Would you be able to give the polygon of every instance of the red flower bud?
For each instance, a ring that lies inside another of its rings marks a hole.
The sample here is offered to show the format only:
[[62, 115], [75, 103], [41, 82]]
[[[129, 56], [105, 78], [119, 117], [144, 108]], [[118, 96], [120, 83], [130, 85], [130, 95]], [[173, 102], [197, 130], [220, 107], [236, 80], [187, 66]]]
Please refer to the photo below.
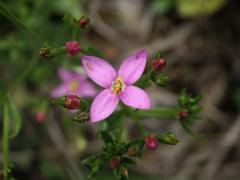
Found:
[[68, 54], [73, 56], [76, 55], [81, 51], [80, 44], [78, 41], [68, 41], [70, 42], [66, 42], [65, 47], [67, 50]]
[[153, 70], [157, 71], [161, 71], [165, 66], [166, 65], [166, 61], [162, 58], [158, 59], [157, 59], [153, 61], [152, 65], [153, 67], [152, 66]]
[[35, 118], [36, 122], [40, 123], [44, 122], [46, 116], [45, 112], [41, 111], [40, 111], [35, 114]]
[[69, 110], [75, 110], [79, 109], [80, 105], [80, 98], [79, 100], [78, 96], [74, 95], [68, 95], [65, 100], [65, 108], [67, 108]]
[[79, 20], [79, 25], [83, 28], [87, 25], [88, 25], [90, 21], [88, 17], [84, 16], [82, 16]]
[[120, 158], [118, 157], [113, 157], [110, 162], [110, 167], [113, 169], [115, 169], [119, 167], [120, 165]]
[[187, 111], [180, 111], [178, 114], [178, 118], [181, 120], [185, 120], [188, 116], [189, 115]]
[[159, 143], [158, 140], [155, 135], [151, 134], [151, 135], [146, 136], [144, 140], [145, 140], [145, 143], [148, 148], [153, 150], [157, 149]]

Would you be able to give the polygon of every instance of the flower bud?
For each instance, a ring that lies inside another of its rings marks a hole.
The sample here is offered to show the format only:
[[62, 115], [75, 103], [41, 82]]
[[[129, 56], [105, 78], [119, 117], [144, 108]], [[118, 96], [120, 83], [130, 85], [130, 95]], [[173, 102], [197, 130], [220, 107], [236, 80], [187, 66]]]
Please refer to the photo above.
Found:
[[179, 144], [180, 142], [180, 141], [176, 136], [176, 135], [170, 132], [167, 133], [162, 135], [159, 135], [158, 138], [159, 142], [166, 144], [175, 145]]
[[85, 122], [89, 121], [89, 114], [86, 112], [79, 112], [81, 113], [77, 114], [78, 115], [74, 117], [73, 120], [74, 121], [81, 123], [85, 123]]
[[128, 156], [133, 157], [137, 155], [137, 151], [136, 147], [132, 146], [129, 147], [127, 152]]
[[161, 87], [164, 87], [168, 85], [169, 83], [169, 78], [166, 76], [156, 71], [155, 71], [151, 73], [151, 80], [157, 85]]
[[41, 111], [39, 111], [35, 114], [35, 118], [36, 122], [40, 123], [44, 122], [44, 121], [46, 117], [46, 116], [45, 112]]
[[162, 58], [158, 59], [157, 59], [153, 61], [152, 66], [153, 70], [156, 71], [160, 71], [165, 67], [166, 63], [166, 61]]
[[181, 110], [178, 114], [178, 118], [181, 120], [185, 120], [188, 116], [189, 115], [187, 111], [182, 110], [182, 112]]
[[68, 109], [69, 110], [75, 110], [79, 109], [80, 105], [80, 100], [78, 96], [74, 95], [68, 95], [67, 97], [66, 95], [65, 103], [64, 107]]
[[80, 26], [80, 27], [84, 28], [86, 28], [84, 27], [88, 25], [90, 21], [88, 17], [86, 16], [82, 16], [79, 20], [79, 22], [78, 22]]
[[49, 58], [51, 55], [51, 49], [49, 48], [41, 48], [39, 54], [41, 57], [45, 58]]
[[157, 149], [159, 143], [158, 140], [155, 135], [151, 134], [151, 135], [146, 136], [144, 140], [146, 145], [148, 148], [153, 150]]
[[78, 41], [68, 41], [70, 42], [66, 42], [65, 47], [68, 53], [68, 54], [73, 56], [76, 55], [81, 51], [80, 44]]
[[120, 165], [120, 158], [115, 156], [115, 157], [112, 158], [110, 162], [110, 167], [113, 169], [115, 169], [119, 167]]
[[120, 170], [121, 174], [121, 176], [127, 178], [128, 178], [128, 169], [126, 168], [121, 168], [121, 172]]

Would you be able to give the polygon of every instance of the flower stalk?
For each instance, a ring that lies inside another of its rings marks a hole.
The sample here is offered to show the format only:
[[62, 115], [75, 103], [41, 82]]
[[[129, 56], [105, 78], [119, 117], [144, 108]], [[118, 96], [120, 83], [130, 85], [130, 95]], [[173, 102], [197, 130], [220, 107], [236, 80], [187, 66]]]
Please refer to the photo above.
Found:
[[4, 103], [3, 112], [3, 168], [4, 178], [7, 179], [8, 179], [9, 160], [9, 110], [8, 103], [6, 102]]

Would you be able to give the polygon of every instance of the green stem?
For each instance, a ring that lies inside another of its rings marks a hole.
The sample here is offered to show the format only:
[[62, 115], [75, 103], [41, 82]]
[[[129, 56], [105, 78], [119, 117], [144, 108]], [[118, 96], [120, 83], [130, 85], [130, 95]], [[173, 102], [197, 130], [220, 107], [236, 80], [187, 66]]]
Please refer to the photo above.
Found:
[[147, 133], [148, 135], [148, 132], [145, 128], [143, 124], [141, 123], [137, 117], [133, 117], [133, 119], [135, 123], [139, 129], [143, 136], [144, 134], [144, 137]]
[[14, 25], [25, 33], [30, 33], [33, 37], [34, 35], [33, 31], [23, 24], [10, 10], [1, 2], [0, 3], [0, 13], [4, 15], [7, 19], [13, 23]]
[[178, 108], [160, 108], [162, 109], [157, 109], [143, 110], [139, 110], [133, 113], [137, 114], [135, 115], [139, 117], [143, 117], [160, 118], [176, 118], [176, 115], [178, 111]]
[[121, 139], [122, 141], [124, 128], [125, 122], [125, 115], [122, 114], [119, 120], [120, 122], [119, 127], [118, 131], [119, 130], [117, 133], [117, 138]]
[[4, 103], [3, 116], [3, 170], [5, 179], [8, 179], [8, 175], [9, 161], [9, 120], [8, 103], [6, 102]]
[[80, 32], [81, 30], [79, 26], [76, 30], [76, 41], [80, 41]]

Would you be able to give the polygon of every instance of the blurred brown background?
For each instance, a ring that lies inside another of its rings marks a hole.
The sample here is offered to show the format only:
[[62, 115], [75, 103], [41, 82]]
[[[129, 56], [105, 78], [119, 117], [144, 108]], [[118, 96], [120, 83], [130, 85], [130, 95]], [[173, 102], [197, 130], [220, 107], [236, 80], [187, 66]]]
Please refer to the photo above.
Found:
[[[164, 71], [171, 79], [170, 87], [160, 88], [155, 87], [148, 89], [156, 106], [176, 106], [179, 91], [185, 87], [192, 94], [200, 94], [204, 97], [201, 103], [204, 109], [202, 113], [202, 120], [193, 125], [194, 130], [203, 134], [203, 138], [196, 140], [186, 134], [177, 121], [167, 120], [145, 120], [145, 125], [156, 132], [167, 131], [174, 131], [182, 141], [181, 145], [173, 146], [161, 145], [157, 151], [146, 151], [136, 168], [130, 169], [130, 179], [158, 179], [189, 180], [193, 179], [206, 180], [240, 180], [240, 116], [239, 112], [240, 100], [240, 1], [236, 0], [116, 0], [58, 1], [48, 1], [26, 1], [26, 23], [35, 28], [45, 26], [32, 20], [37, 17], [46, 17], [52, 26], [46, 26], [46, 31], [38, 35], [44, 39], [54, 39], [58, 42], [64, 41], [58, 29], [61, 19], [66, 12], [74, 15], [87, 14], [91, 20], [91, 25], [84, 35], [91, 43], [104, 52], [114, 66], [118, 66], [124, 57], [139, 49], [148, 49], [149, 59], [153, 59], [159, 50], [168, 63]], [[96, 153], [101, 149], [102, 143], [96, 138], [94, 128], [89, 125], [84, 125], [81, 131], [86, 139], [82, 140], [78, 135], [80, 126], [75, 124], [68, 125], [69, 129], [63, 129], [66, 123], [58, 122], [59, 117], [56, 113], [49, 116], [45, 125], [35, 125], [33, 113], [26, 112], [24, 116], [29, 123], [24, 126], [19, 138], [13, 141], [11, 156], [11, 161], [17, 164], [16, 176], [20, 179], [75, 179], [70, 175], [75, 173], [75, 177], [82, 177], [81, 170], [86, 174], [86, 169], [79, 163], [86, 153]], [[22, 16], [16, 1], [5, 2], [18, 16]], [[11, 28], [5, 20], [0, 19], [2, 23], [0, 28], [4, 39], [9, 33], [6, 29]], [[49, 170], [58, 174], [59, 170], [54, 166], [65, 167], [66, 172], [59, 176], [55, 176], [45, 172]], [[26, 96], [30, 83], [24, 88], [19, 88], [16, 96]], [[113, 179], [113, 176], [107, 177], [102, 173], [94, 179]], [[37, 97], [36, 92], [45, 92], [49, 87], [43, 87], [33, 91]], [[128, 128], [134, 135], [135, 127], [129, 120]], [[28, 2], [33, 9], [42, 6], [36, 10], [37, 14], [30, 10]], [[1, 45], [1, 50], [7, 50], [6, 46]], [[4, 73], [4, 64], [1, 64], [1, 69]], [[29, 111], [26, 107], [22, 111]], [[44, 8], [48, 9], [46, 14]], [[51, 29], [47, 33], [47, 28]], [[25, 166], [21, 167], [24, 162]]]

